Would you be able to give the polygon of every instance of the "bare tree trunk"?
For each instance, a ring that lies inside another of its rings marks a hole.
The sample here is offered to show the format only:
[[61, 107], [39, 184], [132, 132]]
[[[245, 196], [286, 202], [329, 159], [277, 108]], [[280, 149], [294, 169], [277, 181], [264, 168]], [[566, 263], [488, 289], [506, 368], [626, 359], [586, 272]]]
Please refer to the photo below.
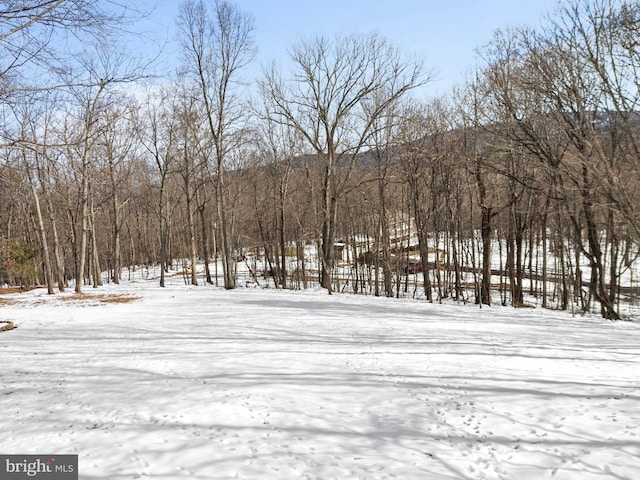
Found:
[[168, 238], [166, 214], [166, 203], [164, 189], [164, 185], [162, 185], [160, 191], [160, 210], [159, 214], [160, 220], [160, 229], [159, 233], [160, 237], [160, 265], [161, 269], [160, 276], [160, 287], [165, 287], [165, 272], [167, 269], [167, 244]]
[[547, 199], [545, 210], [542, 217], [541, 228], [542, 256], [542, 270], [541, 274], [542, 296], [542, 308], [548, 308], [547, 276], [548, 274], [548, 254], [549, 250], [548, 243], [548, 209], [549, 203]]
[[321, 286], [326, 289], [330, 293], [332, 293], [332, 270], [334, 265], [335, 255], [335, 221], [337, 209], [337, 201], [334, 194], [335, 186], [335, 168], [333, 162], [335, 161], [331, 155], [327, 160], [322, 196], [323, 202], [322, 206], [323, 210], [321, 264]]
[[102, 286], [101, 269], [99, 259], [99, 254], [96, 230], [95, 225], [95, 210], [93, 202], [91, 204], [90, 227], [91, 249], [92, 256], [91, 260], [93, 275], [93, 287], [96, 288]]
[[[615, 227], [614, 211], [610, 210], [609, 213], [609, 217], [608, 238], [611, 250], [610, 252], [609, 281], [609, 300], [610, 304], [615, 306], [618, 299], [620, 291], [619, 284], [619, 274], [618, 270], [619, 258], [619, 239]], [[619, 301], [617, 306], [619, 311]]]
[[[378, 235], [380, 239], [381, 249], [379, 248], [374, 252], [376, 264], [382, 263], [382, 270], [384, 281], [384, 289], [386, 297], [393, 298], [392, 275], [390, 261], [390, 238], [387, 208], [384, 187], [384, 181], [382, 177], [379, 183], [380, 213], [380, 223]], [[378, 288], [378, 274], [379, 268], [377, 264], [376, 269], [376, 296]]]
[[59, 292], [64, 292], [66, 287], [65, 268], [64, 260], [62, 255], [58, 233], [57, 224], [54, 213], [53, 206], [49, 198], [47, 196], [47, 208], [53, 236], [53, 247], [56, 264], [56, 272]]
[[209, 243], [208, 236], [208, 232], [205, 214], [205, 207], [203, 203], [198, 206], [199, 217], [201, 226], [202, 244], [204, 262], [205, 272], [205, 279], [206, 283], [213, 284], [209, 265], [210, 261]]
[[582, 202], [587, 230], [587, 240], [589, 247], [589, 252], [588, 257], [591, 262], [591, 272], [590, 289], [591, 293], [596, 299], [600, 303], [602, 316], [607, 319], [616, 320], [620, 318], [610, 297], [607, 293], [604, 278], [604, 270], [602, 250], [599, 237], [598, 230], [595, 220], [591, 195], [591, 189], [588, 170], [586, 165], [583, 165], [582, 176], [583, 184], [581, 190]]
[[84, 279], [84, 272], [86, 264], [86, 259], [88, 242], [89, 218], [89, 189], [88, 154], [84, 154], [82, 160], [81, 187], [80, 199], [81, 205], [81, 223], [80, 240], [78, 248], [78, 262], [76, 274], [76, 278], [75, 293], [82, 294], [82, 286]]
[[303, 241], [297, 241], [296, 244], [298, 258], [300, 266], [300, 272], [302, 276], [302, 280], [303, 288], [306, 289], [308, 288], [307, 281], [307, 275], [305, 255], [305, 246]]
[[195, 230], [195, 226], [191, 195], [190, 186], [186, 184], [186, 209], [188, 224], [189, 246], [191, 269], [190, 279], [191, 285], [198, 286], [197, 273], [197, 248]]
[[227, 290], [236, 288], [236, 281], [233, 269], [233, 260], [229, 234], [229, 227], [227, 217], [225, 197], [226, 197], [224, 192], [225, 186], [222, 176], [222, 162], [219, 160], [216, 177], [216, 194], [217, 216], [219, 225], [222, 251], [224, 286]]
[[51, 226], [53, 245], [53, 253], [55, 261], [55, 273], [54, 277], [57, 277], [58, 288], [60, 292], [64, 292], [66, 286], [65, 273], [65, 267], [60, 245], [60, 243], [54, 209], [44, 173], [44, 168], [38, 161], [36, 164], [39, 181], [42, 189], [42, 194], [44, 198], [47, 210], [48, 219]]
[[286, 253], [287, 249], [286, 240], [286, 232], [285, 203], [287, 194], [286, 183], [286, 179], [282, 179], [280, 183], [279, 192], [279, 203], [278, 208], [279, 222], [279, 234], [280, 264], [279, 268], [282, 287], [283, 289], [287, 289], [287, 280]]
[[479, 302], [486, 305], [491, 305], [491, 282], [492, 234], [492, 208], [483, 204], [481, 207], [481, 229], [482, 251], [482, 270]]
[[54, 284], [51, 264], [49, 247], [39, 198], [29, 166], [25, 157], [25, 164], [27, 175], [32, 191], [34, 202], [40, 239], [42, 255], [43, 257], [43, 265], [48, 294], [54, 294]]
[[113, 251], [113, 269], [112, 280], [115, 284], [119, 284], [122, 269], [121, 250], [121, 206], [119, 200], [118, 190], [115, 175], [113, 160], [109, 154], [110, 176], [112, 191], [112, 204], [111, 204], [113, 220], [113, 241], [112, 245]]
[[420, 204], [419, 193], [418, 187], [415, 187], [413, 194], [414, 200], [414, 210], [421, 261], [423, 269], [423, 286], [426, 297], [429, 302], [433, 302], [433, 295], [430, 274], [430, 269], [428, 251], [428, 229], [425, 214]]

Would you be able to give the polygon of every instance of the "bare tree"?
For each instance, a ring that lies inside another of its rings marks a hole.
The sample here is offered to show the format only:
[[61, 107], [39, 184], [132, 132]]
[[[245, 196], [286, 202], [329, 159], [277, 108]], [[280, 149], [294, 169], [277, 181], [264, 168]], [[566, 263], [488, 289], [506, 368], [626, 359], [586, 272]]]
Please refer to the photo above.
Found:
[[[440, 212], [445, 206], [444, 196], [448, 193], [445, 189], [444, 178], [447, 167], [444, 161], [446, 152], [445, 143], [451, 129], [445, 107], [441, 99], [435, 99], [422, 105], [405, 107], [402, 124], [398, 138], [400, 144], [398, 154], [403, 173], [403, 178], [409, 189], [411, 211], [414, 217], [424, 278], [424, 291], [428, 300], [433, 301], [431, 274], [439, 275], [437, 250], [439, 231], [443, 230], [445, 222]], [[434, 241], [433, 249], [436, 253], [433, 263], [429, 259], [429, 240], [432, 236]], [[438, 283], [439, 296], [442, 296], [440, 283]]]
[[[498, 32], [490, 45], [481, 52], [488, 65], [484, 73], [485, 91], [495, 114], [490, 123], [501, 126], [502, 136], [512, 150], [527, 153], [523, 158], [535, 158], [544, 166], [543, 175], [533, 181], [526, 174], [516, 180], [515, 169], [509, 171], [510, 179], [528, 187], [520, 197], [526, 196], [527, 191], [544, 190], [550, 204], [568, 220], [575, 250], [575, 291], [585, 311], [590, 308], [592, 298], [598, 302], [603, 316], [612, 319], [619, 317], [614, 304], [620, 275], [617, 267], [620, 238], [623, 234], [630, 240], [638, 234], [638, 182], [628, 180], [638, 173], [637, 110], [640, 99], [638, 87], [638, 48], [632, 39], [639, 28], [638, 17], [640, 7], [633, 2], [610, 0], [570, 0], [563, 4], [539, 31], [516, 29]], [[581, 257], [588, 259], [590, 274], [588, 295], [583, 295]], [[543, 304], [546, 304], [546, 286], [543, 286]], [[561, 249], [563, 268], [566, 257]], [[512, 197], [512, 208], [519, 201]], [[556, 225], [559, 230], [563, 224], [559, 220]], [[619, 228], [623, 218], [625, 230]], [[542, 234], [546, 244], [546, 227]], [[546, 273], [546, 256], [542, 267]], [[563, 291], [567, 277], [563, 274]]]
[[[470, 208], [470, 213], [474, 214], [476, 204], [480, 210], [481, 262], [481, 277], [480, 282], [476, 282], [476, 302], [481, 305], [491, 305], [491, 284], [492, 270], [491, 266], [494, 228], [494, 219], [498, 214], [501, 208], [498, 203], [499, 188], [490, 188], [488, 177], [493, 154], [485, 129], [487, 101], [486, 96], [482, 94], [482, 82], [478, 77], [467, 83], [465, 88], [457, 91], [455, 100], [458, 113], [459, 128], [461, 132], [460, 139], [466, 167], [468, 171], [468, 177], [475, 188], [475, 196], [471, 193], [474, 189], [470, 189], [470, 196], [475, 199], [474, 206]], [[472, 239], [475, 235], [473, 216], [471, 221]], [[471, 267], [475, 270], [475, 265]]]
[[149, 97], [144, 108], [144, 115], [145, 121], [139, 132], [142, 144], [151, 157], [152, 163], [157, 170], [158, 180], [158, 207], [157, 212], [159, 221], [160, 265], [160, 286], [165, 288], [165, 274], [168, 268], [169, 221], [168, 216], [168, 185], [169, 177], [174, 167], [176, 154], [175, 149], [178, 118], [173, 113], [175, 99], [172, 98], [168, 90], [160, 92], [157, 98]]
[[139, 77], [139, 72], [130, 69], [132, 64], [123, 60], [122, 53], [115, 53], [101, 48], [91, 51], [86, 51], [84, 56], [83, 73], [85, 80], [82, 84], [71, 87], [74, 99], [78, 106], [77, 123], [67, 130], [67, 136], [65, 140], [69, 157], [76, 157], [79, 162], [81, 218], [80, 239], [78, 254], [78, 268], [76, 272], [76, 293], [81, 293], [81, 288], [85, 265], [88, 236], [91, 225], [90, 219], [91, 207], [90, 196], [91, 168], [99, 140], [99, 136], [104, 128], [104, 123], [99, 121], [105, 115], [106, 104], [103, 98], [114, 85], [131, 81]]
[[[374, 289], [376, 297], [380, 295], [379, 281], [380, 271], [382, 271], [384, 292], [387, 297], [393, 297], [393, 278], [391, 256], [390, 233], [390, 218], [397, 208], [397, 191], [392, 188], [397, 181], [397, 166], [395, 161], [399, 148], [399, 130], [402, 123], [402, 113], [398, 105], [389, 105], [387, 113], [376, 119], [370, 142], [371, 146], [370, 152], [375, 162], [375, 171], [374, 175], [376, 187], [371, 197], [376, 198], [377, 215], [374, 239], [373, 252], [366, 252], [363, 256], [364, 266], [373, 263], [374, 271]], [[369, 254], [373, 253], [373, 259]]]
[[225, 288], [230, 289], [235, 288], [234, 261], [227, 215], [227, 196], [225, 180], [226, 162], [230, 152], [238, 143], [245, 112], [238, 91], [241, 69], [249, 63], [255, 55], [252, 34], [254, 27], [252, 18], [225, 1], [215, 0], [210, 6], [201, 0], [186, 0], [181, 6], [178, 23], [181, 31], [186, 70], [198, 87], [204, 110], [206, 124], [213, 143], [212, 156], [213, 177], [215, 182], [218, 227], [221, 234]]
[[136, 110], [128, 99], [121, 99], [114, 95], [110, 99], [100, 121], [103, 125], [99, 132], [98, 147], [101, 155], [106, 162], [109, 180], [110, 192], [112, 235], [111, 249], [112, 281], [118, 285], [120, 279], [122, 267], [122, 232], [125, 219], [125, 208], [130, 199], [125, 197], [124, 186], [126, 181], [130, 176], [138, 138], [135, 134]]
[[190, 281], [192, 285], [198, 285], [197, 276], [197, 253], [195, 219], [196, 202], [197, 192], [200, 187], [198, 183], [200, 166], [203, 160], [205, 146], [203, 144], [203, 140], [199, 126], [198, 102], [196, 97], [188, 89], [181, 89], [176, 107], [173, 113], [177, 119], [177, 130], [176, 155], [180, 162], [179, 173], [182, 179], [182, 188], [184, 195], [185, 210], [187, 225], [188, 245], [190, 264]]
[[[397, 101], [409, 91], [426, 82], [421, 61], [404, 58], [384, 39], [372, 33], [366, 36], [352, 35], [331, 40], [319, 36], [293, 45], [289, 54], [294, 65], [291, 79], [283, 80], [275, 65], [266, 72], [260, 88], [281, 122], [298, 130], [308, 143], [311, 150], [322, 164], [322, 232], [321, 255], [322, 268], [321, 285], [331, 293], [331, 271], [333, 267], [338, 203], [345, 191], [354, 163], [366, 145], [378, 118], [386, 112], [389, 105]], [[363, 108], [375, 99], [375, 109]]]
[[[62, 81], [55, 78], [61, 73], [70, 73], [77, 57], [77, 52], [71, 52], [69, 45], [81, 45], [105, 43], [115, 31], [117, 26], [122, 26], [134, 11], [111, 1], [97, 2], [90, 0], [12, 0], [3, 2], [0, 6], [0, 98], [30, 92], [56, 89], [68, 86], [70, 79], [67, 74]], [[79, 42], [67, 41], [68, 37], [75, 37]], [[70, 82], [76, 83], [77, 79]]]
[[638, 140], [638, 111], [640, 107], [640, 45], [637, 40], [640, 33], [640, 4], [636, 1], [612, 0], [569, 0], [562, 5], [558, 17], [550, 20], [549, 37], [554, 44], [571, 46], [565, 53], [575, 65], [582, 65], [581, 72], [597, 85], [599, 96], [597, 105], [588, 105], [597, 114], [608, 115], [609, 133], [619, 135], [612, 153], [602, 141], [592, 143], [596, 153], [603, 161], [589, 163], [595, 175], [607, 185], [606, 194], [611, 205], [625, 220], [633, 232], [636, 239], [640, 239], [640, 211], [638, 207], [638, 182], [625, 182], [631, 173], [640, 174], [640, 144]]
[[257, 145], [258, 164], [259, 172], [268, 178], [267, 186], [272, 186], [270, 193], [273, 199], [272, 210], [276, 249], [278, 253], [276, 269], [271, 269], [279, 279], [282, 288], [287, 288], [287, 264], [286, 259], [287, 243], [295, 239], [289, 237], [289, 220], [292, 215], [292, 208], [290, 195], [292, 174], [300, 157], [300, 148], [301, 140], [299, 132], [287, 125], [283, 125], [275, 119], [267, 101], [256, 113], [260, 121], [257, 127], [258, 137], [255, 141]]
[[[34, 215], [36, 219], [45, 280], [49, 294], [54, 294], [54, 265], [52, 264], [48, 234], [45, 224], [46, 220], [42, 205], [41, 198], [45, 200], [45, 205], [50, 206], [49, 187], [46, 178], [43, 174], [43, 165], [46, 161], [46, 139], [48, 132], [48, 124], [51, 120], [51, 112], [47, 109], [38, 111], [32, 105], [16, 105], [17, 110], [15, 114], [16, 118], [21, 118], [19, 126], [20, 131], [16, 133], [13, 140], [18, 148], [11, 149], [10, 154], [14, 149], [21, 159], [23, 175], [27, 180], [32, 194]], [[64, 290], [64, 285], [61, 285], [60, 289]], [[42, 118], [43, 122], [37, 120]]]
[[[37, 104], [50, 99], [56, 93], [68, 95], [66, 100], [70, 103], [82, 97], [88, 110], [100, 94], [92, 95], [100, 91], [108, 84], [123, 78], [119, 74], [124, 71], [123, 65], [130, 65], [129, 61], [118, 59], [119, 69], [110, 69], [98, 79], [93, 68], [105, 59], [104, 50], [91, 52], [91, 60], [78, 50], [89, 49], [92, 43], [109, 43], [109, 35], [126, 20], [126, 8], [110, 2], [94, 2], [86, 0], [11, 0], [3, 3], [0, 8], [0, 107], [22, 102]], [[44, 162], [42, 158], [47, 156], [47, 146], [43, 144], [36, 146], [33, 138], [23, 139], [26, 147], [38, 153], [35, 162], [37, 176], [32, 176], [30, 180], [43, 182], [45, 175]], [[55, 223], [52, 223], [59, 287], [64, 287]], [[66, 151], [80, 152], [77, 148], [81, 135], [72, 135], [65, 139], [75, 144]], [[49, 196], [44, 194], [50, 219], [53, 219], [52, 203]], [[7, 114], [5, 126], [13, 121]], [[88, 183], [83, 182], [83, 191], [88, 191]], [[87, 209], [82, 217], [87, 219], [89, 214]], [[15, 117], [14, 122], [19, 124], [21, 119]], [[74, 35], [76, 41], [66, 41]], [[46, 242], [45, 236], [41, 235], [41, 242]], [[97, 87], [93, 92], [87, 93], [93, 87]], [[84, 137], [85, 145], [90, 138]], [[84, 118], [92, 122], [96, 119]]]

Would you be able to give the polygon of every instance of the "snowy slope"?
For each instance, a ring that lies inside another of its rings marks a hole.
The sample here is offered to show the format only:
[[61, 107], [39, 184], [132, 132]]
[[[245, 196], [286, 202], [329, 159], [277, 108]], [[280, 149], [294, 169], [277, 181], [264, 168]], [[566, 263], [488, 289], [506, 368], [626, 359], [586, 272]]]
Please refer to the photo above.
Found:
[[[91, 290], [80, 300], [67, 293], [48, 297], [42, 289], [11, 297], [11, 303], [0, 306], [0, 319], [13, 320], [20, 328], [0, 334], [0, 433], [1, 454], [78, 453], [81, 479], [390, 479], [560, 479], [640, 479], [640, 323], [614, 323], [539, 310], [429, 304], [422, 302], [308, 292], [288, 292], [245, 288], [229, 291], [208, 287], [187, 287], [176, 277], [164, 290], [154, 281], [143, 280]], [[141, 298], [129, 303], [103, 303], [98, 294], [134, 295]]]

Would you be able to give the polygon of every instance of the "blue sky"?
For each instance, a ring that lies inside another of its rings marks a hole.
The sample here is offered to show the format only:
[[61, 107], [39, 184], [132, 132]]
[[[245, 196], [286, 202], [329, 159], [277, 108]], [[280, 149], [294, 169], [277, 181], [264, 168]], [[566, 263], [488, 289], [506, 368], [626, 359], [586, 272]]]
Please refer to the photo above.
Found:
[[[366, 33], [374, 31], [384, 36], [404, 52], [423, 56], [426, 65], [436, 71], [437, 76], [428, 89], [432, 91], [447, 91], [473, 67], [475, 57], [474, 49], [488, 42], [496, 28], [521, 25], [538, 25], [542, 20], [542, 16], [555, 8], [558, 0], [320, 0], [231, 0], [237, 7], [253, 16], [256, 24], [255, 38], [260, 50], [254, 67], [257, 75], [260, 65], [275, 60], [285, 63], [287, 48], [298, 38], [318, 33], [330, 35], [355, 32]], [[175, 21], [181, 0], [138, 0], [143, 5], [156, 9], [143, 27], [152, 37], [145, 48], [151, 48], [163, 39], [169, 42], [164, 53], [167, 58], [174, 58], [177, 46], [171, 44], [175, 39], [176, 30]]]

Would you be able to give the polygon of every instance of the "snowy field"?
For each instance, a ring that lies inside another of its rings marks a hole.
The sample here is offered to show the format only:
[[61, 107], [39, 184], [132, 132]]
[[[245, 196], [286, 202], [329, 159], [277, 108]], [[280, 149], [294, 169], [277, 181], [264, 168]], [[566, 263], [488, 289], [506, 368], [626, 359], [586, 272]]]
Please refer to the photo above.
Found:
[[634, 480], [640, 478], [640, 323], [612, 322], [540, 310], [429, 304], [423, 302], [309, 292], [293, 292], [240, 288], [231, 292], [211, 287], [188, 287], [176, 276], [165, 290], [144, 279], [92, 289], [79, 299], [71, 293], [47, 296], [44, 289], [1, 298], [0, 320], [13, 320], [19, 328], [0, 333], [0, 454], [79, 454], [80, 479], [367, 479]]

